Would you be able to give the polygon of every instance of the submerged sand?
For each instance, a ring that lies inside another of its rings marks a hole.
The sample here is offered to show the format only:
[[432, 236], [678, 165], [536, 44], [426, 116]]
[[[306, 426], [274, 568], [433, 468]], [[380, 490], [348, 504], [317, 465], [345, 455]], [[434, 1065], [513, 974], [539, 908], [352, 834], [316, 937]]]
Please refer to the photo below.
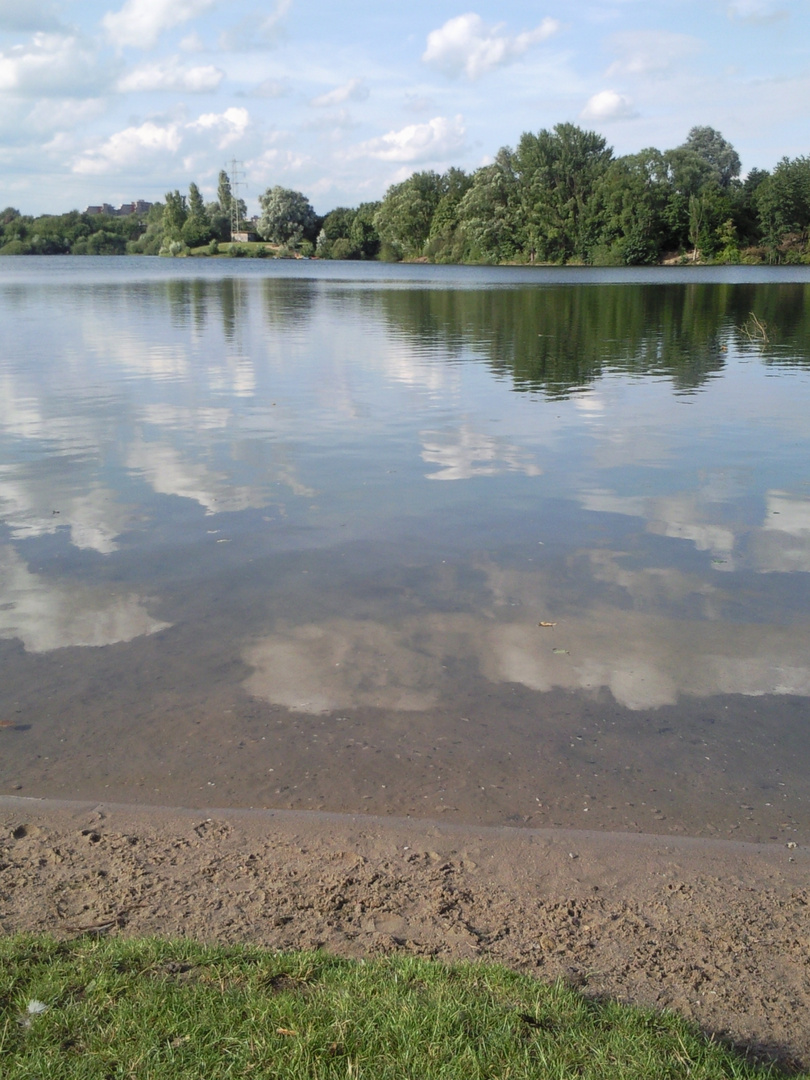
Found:
[[66, 939], [83, 934], [186, 936], [205, 941], [244, 942], [282, 949], [321, 947], [335, 954], [355, 957], [397, 952], [456, 959], [497, 961], [547, 980], [562, 977], [589, 994], [680, 1012], [707, 1030], [784, 1064], [810, 1065], [810, 849], [779, 844], [751, 844], [632, 834], [458, 826], [430, 821], [316, 813], [182, 810], [0, 797], [0, 930], [48, 932]]

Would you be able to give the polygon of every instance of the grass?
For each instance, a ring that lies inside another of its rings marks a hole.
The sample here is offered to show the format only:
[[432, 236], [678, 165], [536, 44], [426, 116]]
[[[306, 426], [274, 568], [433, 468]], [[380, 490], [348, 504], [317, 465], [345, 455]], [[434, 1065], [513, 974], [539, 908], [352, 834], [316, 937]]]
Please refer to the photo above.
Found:
[[503, 968], [478, 965], [449, 966], [413, 957], [354, 962], [315, 953], [280, 954], [247, 947], [205, 947], [189, 942], [82, 938], [65, 943], [42, 937], [19, 936], [0, 939], [0, 1076], [5, 1080], [198, 1080], [236, 1078], [376, 1080], [482, 1080], [488, 1078], [643, 1080], [761, 1078], [779, 1073], [750, 1063], [734, 1051], [701, 1035], [682, 1019], [604, 1002], [593, 1002], [561, 984], [549, 986]]

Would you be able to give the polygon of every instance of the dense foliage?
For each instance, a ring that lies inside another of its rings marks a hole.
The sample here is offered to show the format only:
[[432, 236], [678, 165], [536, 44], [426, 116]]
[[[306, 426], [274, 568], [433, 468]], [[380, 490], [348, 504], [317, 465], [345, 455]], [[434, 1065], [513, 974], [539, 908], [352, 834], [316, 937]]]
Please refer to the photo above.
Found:
[[[783, 158], [771, 172], [754, 169], [741, 181], [741, 161], [733, 146], [711, 127], [694, 127], [683, 144], [665, 152], [652, 148], [617, 158], [602, 136], [565, 122], [549, 130], [523, 134], [515, 148], [503, 147], [492, 162], [470, 174], [453, 167], [442, 174], [423, 170], [390, 187], [380, 202], [365, 203], [354, 209], [339, 207], [321, 219], [303, 193], [275, 185], [260, 196], [261, 217], [247, 224], [282, 255], [301, 254], [336, 259], [420, 259], [437, 262], [501, 263], [506, 262], [609, 265], [655, 264], [667, 259], [730, 263], [810, 263], [810, 157]], [[236, 205], [227, 173], [220, 172], [217, 201], [205, 203], [195, 182], [187, 195], [171, 191], [144, 216], [119, 217], [73, 212], [59, 216], [24, 217], [11, 207], [0, 214], [0, 254], [185, 254], [194, 249], [216, 255], [230, 239], [234, 222], [246, 222], [246, 208], [241, 199]], [[272, 254], [268, 249], [231, 246], [229, 254]]]
[[145, 223], [135, 215], [119, 217], [73, 211], [59, 215], [44, 215], [36, 218], [22, 215], [16, 210], [10, 207], [0, 212], [0, 254], [88, 254], [97, 255], [126, 253], [129, 243], [139, 238], [145, 230]]
[[468, 176], [453, 168], [442, 176], [432, 172], [418, 173], [389, 189], [374, 218], [387, 255], [394, 258], [426, 257], [433, 261], [499, 263], [504, 261], [617, 265], [658, 263], [668, 257], [720, 262], [810, 262], [810, 159], [782, 160], [772, 174], [755, 169], [741, 182], [739, 155], [720, 133], [709, 127], [694, 127], [683, 145], [664, 152], [652, 148], [617, 158], [602, 136], [567, 123], [553, 128], [523, 135], [516, 148], [502, 147], [493, 162]]

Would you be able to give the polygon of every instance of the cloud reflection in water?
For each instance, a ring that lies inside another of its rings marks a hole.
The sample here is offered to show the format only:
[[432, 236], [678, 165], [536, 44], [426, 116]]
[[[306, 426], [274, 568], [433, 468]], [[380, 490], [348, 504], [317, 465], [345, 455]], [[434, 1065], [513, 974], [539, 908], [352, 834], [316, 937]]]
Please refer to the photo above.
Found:
[[[810, 695], [810, 625], [788, 626], [729, 622], [715, 617], [712, 587], [674, 569], [633, 571], [617, 566], [613, 553], [592, 553], [594, 578], [623, 586], [642, 608], [626, 610], [600, 600], [581, 613], [557, 617], [551, 605], [553, 582], [544, 573], [485, 567], [490, 605], [479, 613], [434, 613], [388, 621], [337, 619], [296, 627], [286, 625], [249, 646], [243, 656], [254, 669], [245, 686], [252, 695], [302, 712], [317, 713], [362, 706], [411, 711], [450, 703], [453, 688], [445, 667], [449, 658], [471, 666], [492, 683], [514, 682], [539, 692], [557, 688], [595, 692], [608, 688], [618, 703], [634, 710], [674, 704], [680, 695], [707, 696], [726, 693]], [[660, 598], [675, 599], [695, 593], [703, 607], [702, 617], [675, 619], [656, 610]], [[538, 627], [541, 620], [558, 622], [553, 629]]]
[[70, 646], [102, 646], [124, 642], [168, 628], [171, 624], [154, 618], [149, 613], [145, 599], [133, 593], [115, 595], [107, 586], [96, 588], [76, 582], [57, 584], [29, 570], [24, 561], [10, 545], [0, 548], [0, 596], [4, 597], [0, 611], [0, 638], [20, 638], [28, 652], [39, 653]]

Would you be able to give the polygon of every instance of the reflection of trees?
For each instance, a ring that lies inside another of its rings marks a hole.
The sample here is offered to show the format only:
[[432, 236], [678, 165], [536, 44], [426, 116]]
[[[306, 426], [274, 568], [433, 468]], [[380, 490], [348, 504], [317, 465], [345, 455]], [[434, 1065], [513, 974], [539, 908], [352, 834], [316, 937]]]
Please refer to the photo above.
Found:
[[264, 309], [268, 329], [277, 330], [281, 328], [299, 328], [311, 318], [318, 295], [317, 282], [311, 280], [274, 278], [268, 277], [263, 280], [262, 286]]
[[808, 321], [805, 285], [695, 285], [589, 285], [463, 290], [382, 290], [375, 296], [390, 323], [424, 349], [440, 350], [456, 357], [462, 349], [482, 353], [495, 373], [510, 377], [517, 390], [541, 391], [550, 396], [564, 395], [610, 372], [664, 375], [680, 390], [696, 389], [725, 365], [725, 345], [753, 309], [770, 324], [779, 326], [780, 339], [807, 360]]
[[198, 329], [203, 329], [210, 309], [218, 309], [221, 316], [225, 337], [230, 341], [235, 336], [239, 323], [244, 320], [247, 309], [247, 291], [250, 284], [237, 277], [216, 281], [171, 279], [163, 284], [168, 301], [172, 320], [177, 327], [185, 327], [193, 324]]
[[172, 323], [177, 327], [184, 327], [190, 324], [192, 308], [191, 291], [192, 282], [181, 280], [173, 279], [165, 282], [165, 289], [171, 315]]
[[[212, 281], [203, 279], [188, 280], [176, 279], [170, 280], [157, 287], [165, 290], [174, 324], [178, 326], [196, 325], [201, 330], [211, 310], [219, 310], [225, 336], [230, 341], [236, 336], [239, 325], [245, 321], [250, 298], [256, 286], [255, 281], [234, 276]], [[268, 277], [261, 281], [261, 286], [266, 324], [273, 329], [299, 327], [310, 318], [319, 295], [317, 282], [310, 280], [300, 280]]]
[[736, 286], [738, 304], [734, 317], [735, 339], [738, 346], [750, 348], [752, 343], [749, 338], [740, 328], [748, 324], [752, 312], [767, 332], [767, 342], [763, 341], [757, 346], [762, 361], [767, 364], [810, 367], [810, 284], [791, 283], [776, 285], [746, 285]]
[[216, 283], [220, 304], [223, 329], [226, 339], [230, 341], [237, 335], [239, 324], [244, 321], [247, 309], [247, 294], [248, 284], [237, 277], [223, 279]]

